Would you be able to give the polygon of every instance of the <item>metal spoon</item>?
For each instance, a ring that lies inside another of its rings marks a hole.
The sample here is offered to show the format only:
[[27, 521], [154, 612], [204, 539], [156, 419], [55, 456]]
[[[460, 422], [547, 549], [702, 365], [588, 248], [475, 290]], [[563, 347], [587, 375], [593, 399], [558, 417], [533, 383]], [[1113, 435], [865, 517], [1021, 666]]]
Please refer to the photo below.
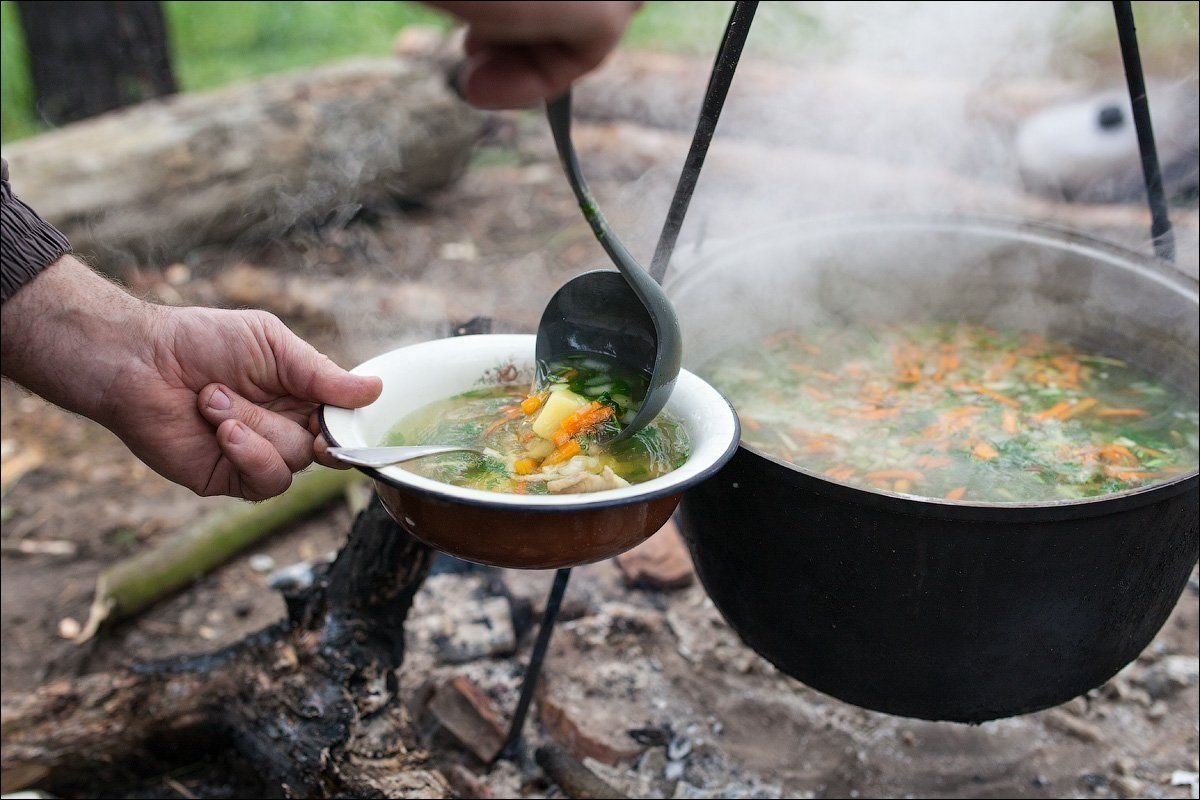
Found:
[[619, 272], [602, 270], [585, 273], [566, 283], [551, 299], [539, 322], [535, 351], [541, 381], [545, 367], [573, 354], [592, 353], [606, 355], [626, 367], [649, 375], [649, 386], [638, 413], [611, 441], [628, 438], [651, 422], [667, 403], [682, 364], [682, 337], [676, 313], [659, 284], [639, 265], [618, 240], [597, 205], [583, 177], [570, 137], [570, 91], [547, 105], [547, 115], [564, 170], [585, 217]]
[[429, 445], [425, 446], [388, 446], [359, 448], [329, 447], [328, 453], [339, 460], [357, 466], [378, 468], [422, 457], [460, 451], [474, 452], [480, 454], [484, 452], [481, 448], [468, 446], [450, 446]]

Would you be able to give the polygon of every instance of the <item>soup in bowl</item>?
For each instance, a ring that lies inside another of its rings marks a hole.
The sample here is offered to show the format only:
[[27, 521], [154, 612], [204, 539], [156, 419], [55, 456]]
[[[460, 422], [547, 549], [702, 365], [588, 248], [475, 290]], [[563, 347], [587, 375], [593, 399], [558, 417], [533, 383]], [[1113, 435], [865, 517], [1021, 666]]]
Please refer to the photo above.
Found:
[[[670, 519], [683, 491], [715, 473], [733, 454], [740, 436], [737, 418], [728, 402], [712, 386], [688, 371], [681, 372], [666, 408], [649, 436], [605, 448], [597, 434], [622, 405], [622, 395], [609, 407], [613, 386], [586, 380], [572, 384], [574, 374], [534, 392], [534, 335], [476, 335], [426, 342], [383, 353], [351, 371], [382, 378], [384, 389], [379, 399], [362, 409], [322, 408], [322, 428], [331, 446], [358, 447], [432, 442], [428, 435], [474, 435], [498, 421], [489, 443], [501, 442], [508, 424], [513, 443], [527, 449], [473, 456], [441, 456], [426, 465], [412, 463], [362, 471], [371, 476], [383, 504], [400, 526], [435, 548], [466, 560], [503, 567], [546, 569], [578, 565], [611, 557], [644, 541]], [[562, 469], [573, 462], [589, 475], [621, 478], [603, 486], [566, 486], [575, 475]], [[660, 437], [671, 445], [664, 457], [653, 447], [636, 444]], [[547, 435], [521, 442], [525, 423]], [[575, 404], [544, 417], [555, 394], [555, 406]], [[529, 484], [524, 491], [506, 489]], [[575, 436], [563, 438], [564, 427]]]

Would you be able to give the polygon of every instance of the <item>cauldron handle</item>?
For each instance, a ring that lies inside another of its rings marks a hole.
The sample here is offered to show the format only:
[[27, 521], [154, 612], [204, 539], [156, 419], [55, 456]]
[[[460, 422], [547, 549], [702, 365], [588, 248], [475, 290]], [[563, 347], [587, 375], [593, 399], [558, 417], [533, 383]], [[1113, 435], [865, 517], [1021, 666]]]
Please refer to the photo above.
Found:
[[1129, 0], [1114, 0], [1113, 5], [1123, 65], [1130, 97], [1132, 114], [1136, 131], [1151, 220], [1151, 233], [1156, 254], [1164, 260], [1175, 261], [1175, 246], [1151, 121], [1133, 14]]

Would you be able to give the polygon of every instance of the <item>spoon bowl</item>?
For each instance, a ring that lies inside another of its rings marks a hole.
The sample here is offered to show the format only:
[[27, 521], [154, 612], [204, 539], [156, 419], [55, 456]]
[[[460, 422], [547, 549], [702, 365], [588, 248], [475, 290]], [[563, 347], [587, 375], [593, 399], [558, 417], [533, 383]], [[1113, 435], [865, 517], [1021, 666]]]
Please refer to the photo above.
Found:
[[596, 204], [583, 177], [570, 136], [570, 91], [547, 105], [547, 115], [564, 170], [585, 217], [618, 271], [592, 271], [570, 280], [552, 298], [542, 315], [537, 331], [536, 348], [540, 381], [547, 366], [571, 355], [597, 354], [609, 357], [626, 368], [649, 375], [647, 392], [637, 413], [611, 441], [625, 440], [649, 424], [668, 402], [682, 363], [682, 336], [676, 312], [658, 282], [638, 264], [619, 241]]

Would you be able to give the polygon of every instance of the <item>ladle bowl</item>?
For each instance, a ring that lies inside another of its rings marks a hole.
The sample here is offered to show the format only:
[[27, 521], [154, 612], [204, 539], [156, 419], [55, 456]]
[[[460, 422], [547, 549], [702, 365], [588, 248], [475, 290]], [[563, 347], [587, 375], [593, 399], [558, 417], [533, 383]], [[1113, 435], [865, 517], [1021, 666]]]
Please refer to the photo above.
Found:
[[543, 313], [537, 331], [536, 355], [540, 370], [573, 355], [598, 354], [612, 358], [623, 367], [648, 376], [647, 391], [634, 418], [624, 425], [612, 441], [628, 438], [649, 424], [668, 402], [682, 363], [682, 338], [675, 310], [658, 282], [634, 260], [615, 235], [587, 187], [570, 136], [570, 91], [547, 105], [547, 114], [564, 170], [585, 217], [618, 271], [594, 271], [580, 275], [565, 284], [551, 299]]

